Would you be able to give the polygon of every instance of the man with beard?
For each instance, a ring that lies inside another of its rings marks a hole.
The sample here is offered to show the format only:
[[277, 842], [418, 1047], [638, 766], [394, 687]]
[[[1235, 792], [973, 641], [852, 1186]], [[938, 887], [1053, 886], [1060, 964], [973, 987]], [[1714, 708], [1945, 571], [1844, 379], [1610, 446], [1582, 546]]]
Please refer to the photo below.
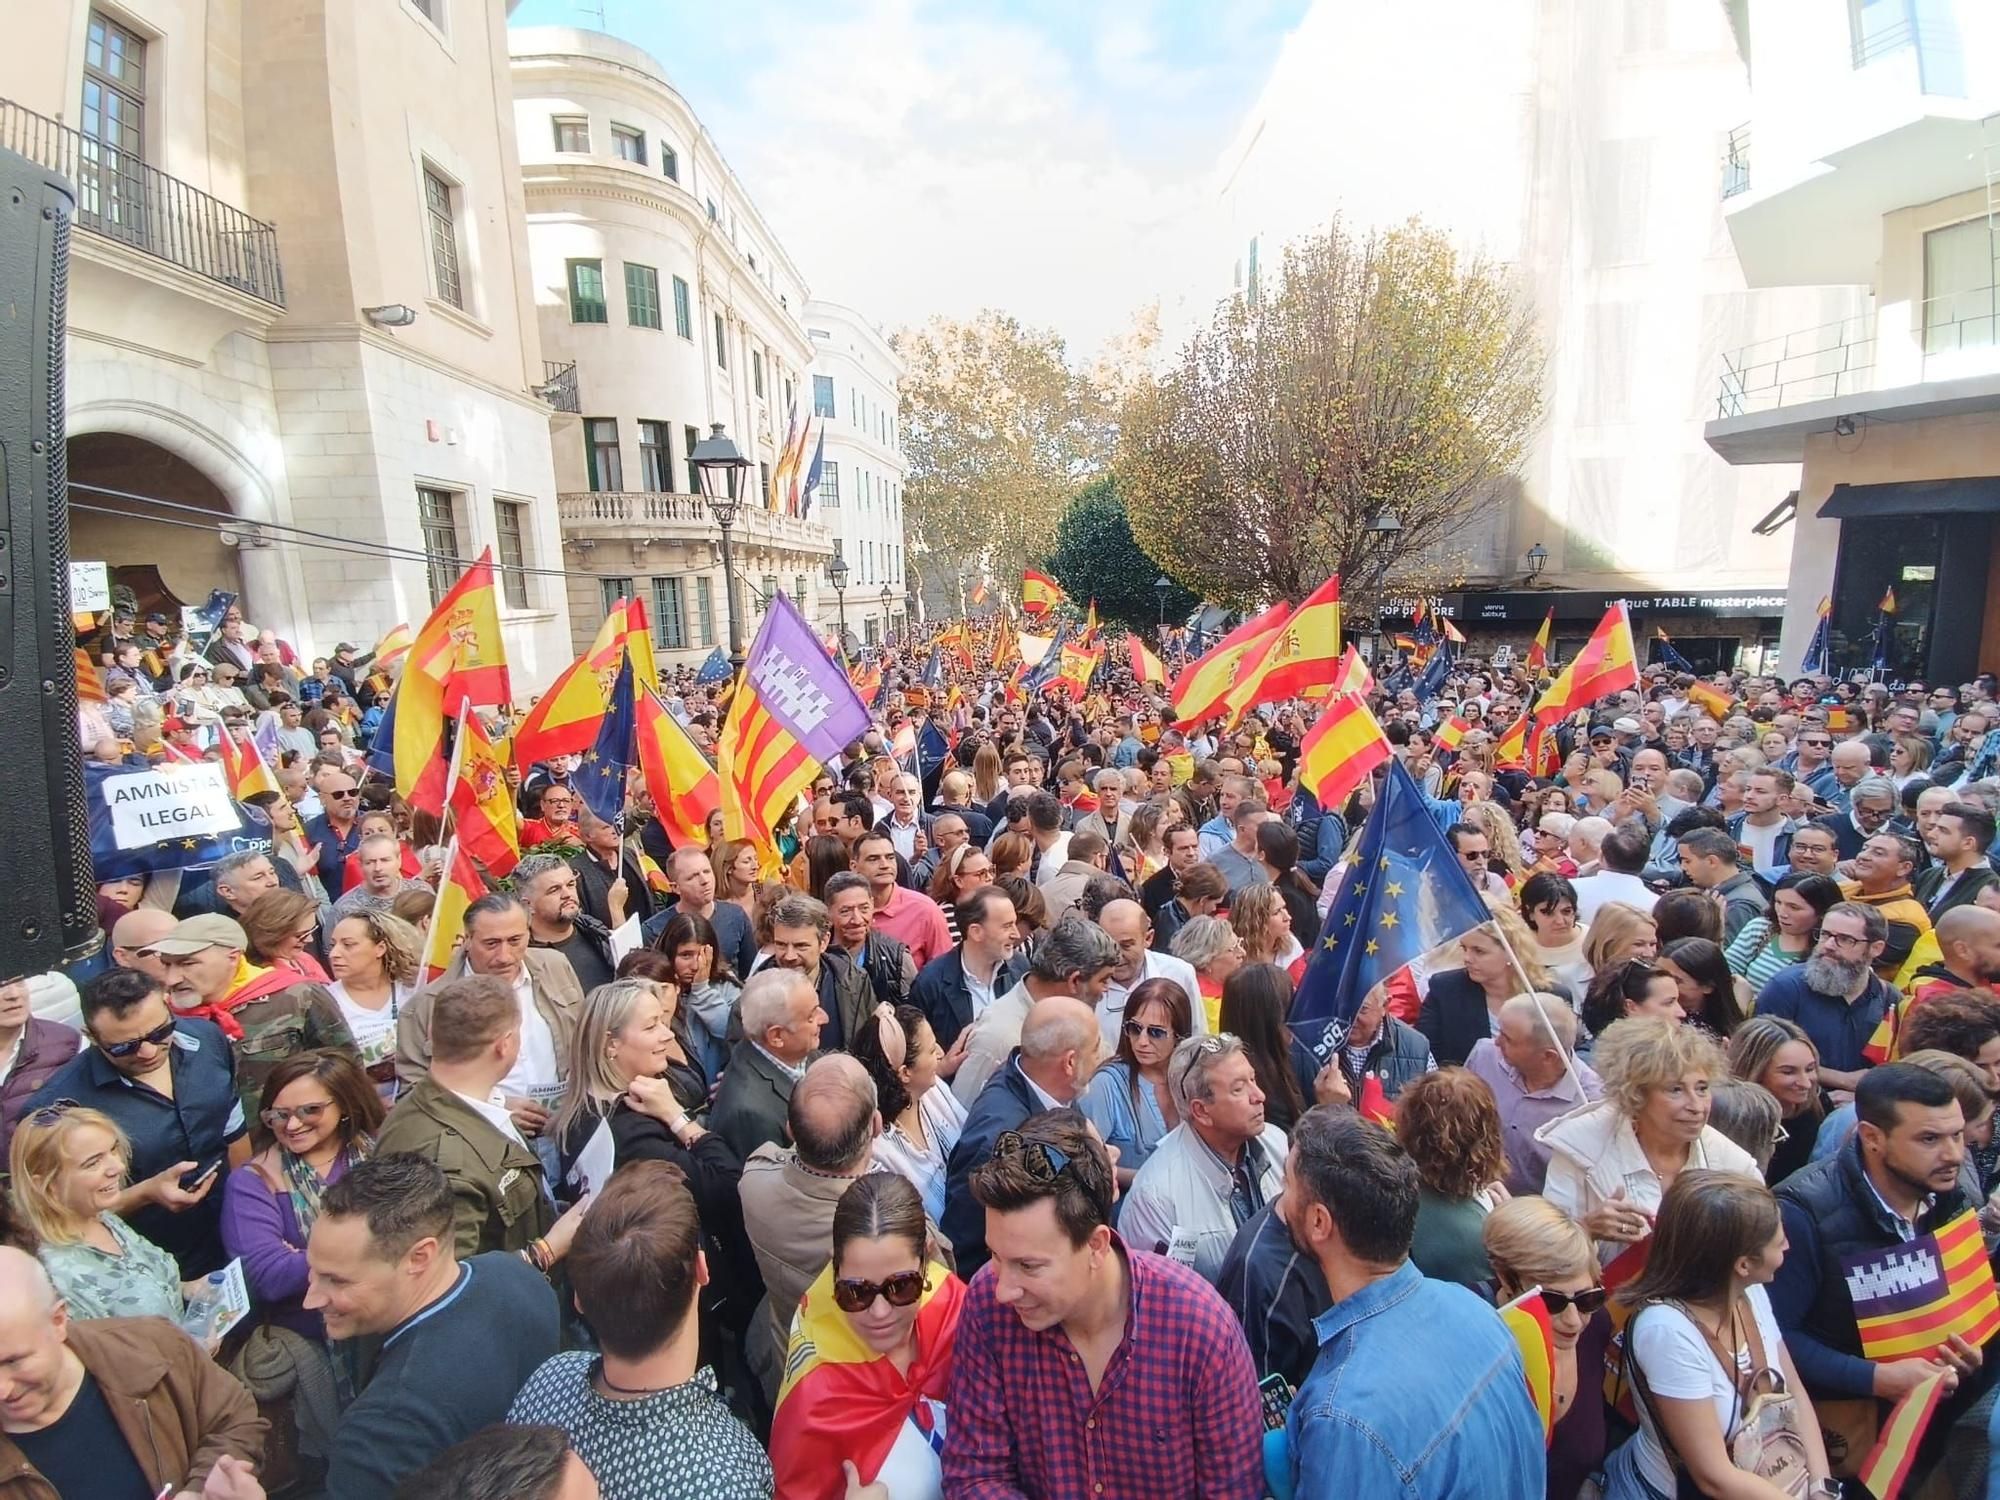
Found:
[[515, 871], [515, 886], [528, 910], [531, 948], [551, 949], [566, 957], [585, 993], [614, 977], [615, 967], [610, 954], [608, 929], [582, 911], [576, 872], [556, 855], [531, 855], [521, 860]]
[[1934, 1375], [1943, 1375], [1944, 1400], [1930, 1422], [1911, 1480], [1917, 1482], [1959, 1415], [1993, 1380], [1980, 1348], [1955, 1335], [1929, 1355], [1877, 1361], [1864, 1357], [1850, 1287], [1866, 1266], [1886, 1268], [1912, 1238], [1933, 1232], [1971, 1208], [1958, 1182], [1966, 1147], [1964, 1115], [1947, 1080], [1916, 1064], [1889, 1063], [1867, 1072], [1855, 1092], [1857, 1128], [1838, 1153], [1799, 1170], [1776, 1189], [1788, 1249], [1769, 1289], [1770, 1301], [1798, 1374], [1814, 1401], [1873, 1399], [1882, 1411]]
[[1830, 908], [1822, 920], [1818, 943], [1805, 963], [1791, 966], [1772, 978], [1756, 998], [1756, 1014], [1794, 1021], [1807, 1033], [1819, 1055], [1819, 1075], [1823, 1088], [1853, 1091], [1869, 1065], [1863, 1051], [1895, 997], [1896, 991], [1872, 971], [1887, 941], [1889, 923], [1878, 908], [1844, 900]]

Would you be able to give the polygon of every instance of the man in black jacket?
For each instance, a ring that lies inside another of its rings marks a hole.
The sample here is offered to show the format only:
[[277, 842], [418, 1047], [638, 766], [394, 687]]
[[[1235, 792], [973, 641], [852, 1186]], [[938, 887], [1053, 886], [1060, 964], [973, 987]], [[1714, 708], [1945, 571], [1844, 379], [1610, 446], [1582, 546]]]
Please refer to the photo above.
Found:
[[1815, 1403], [1858, 1398], [1893, 1404], [1942, 1370], [1949, 1396], [1929, 1425], [1919, 1463], [1933, 1459], [1953, 1421], [1991, 1383], [1992, 1371], [1980, 1349], [1955, 1336], [1933, 1356], [1874, 1360], [1864, 1357], [1851, 1288], [1874, 1260], [1888, 1261], [1916, 1236], [1933, 1233], [1969, 1209], [1958, 1182], [1965, 1149], [1963, 1113], [1951, 1086], [1940, 1076], [1912, 1063], [1890, 1063], [1866, 1071], [1855, 1090], [1856, 1130], [1838, 1153], [1793, 1173], [1776, 1191], [1788, 1247], [1768, 1294], [1794, 1365]]
[[947, 1065], [955, 1070], [954, 1044], [993, 999], [1014, 987], [1025, 970], [1025, 961], [1015, 962], [1019, 935], [1017, 914], [1010, 898], [995, 885], [979, 887], [955, 905], [961, 940], [958, 946], [932, 960], [917, 974], [909, 1000], [926, 1014], [939, 1045], [947, 1050]]
[[823, 892], [831, 926], [829, 953], [841, 954], [867, 977], [877, 1004], [902, 1005], [908, 1001], [918, 973], [907, 946], [895, 938], [874, 930], [872, 923], [874, 909], [871, 888], [866, 878], [850, 870], [829, 877]]

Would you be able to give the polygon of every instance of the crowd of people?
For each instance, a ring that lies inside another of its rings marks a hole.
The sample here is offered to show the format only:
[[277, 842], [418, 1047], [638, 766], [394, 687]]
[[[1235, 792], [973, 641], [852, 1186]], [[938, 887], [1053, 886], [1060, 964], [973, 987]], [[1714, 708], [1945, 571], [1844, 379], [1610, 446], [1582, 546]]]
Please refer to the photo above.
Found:
[[[1009, 693], [1002, 672], [952, 669], [951, 707], [892, 651], [874, 720], [765, 849], [722, 835], [674, 847], [637, 779], [617, 824], [583, 806], [570, 756], [515, 771], [525, 858], [470, 909], [449, 966], [422, 972], [442, 832], [360, 758], [391, 678], [346, 645], [310, 664], [230, 614], [198, 660], [155, 619], [117, 618], [99, 643], [110, 707], [86, 711], [86, 752], [109, 758], [205, 753], [209, 727], [280, 732], [270, 851], [100, 887], [103, 952], [69, 970], [0, 984], [0, 1146], [8, 1171], [0, 1304], [0, 1496], [659, 1497], [1488, 1496], [1865, 1495], [1854, 1473], [1894, 1403], [1934, 1378], [1943, 1394], [1918, 1446], [1917, 1475], [1987, 1494], [1992, 1368], [1963, 1337], [1889, 1359], [1865, 1353], [1850, 1268], [1974, 1213], [1986, 1251], [1999, 1242], [2000, 782], [1985, 775], [1995, 682], [1931, 689], [1723, 675], [1706, 685], [1662, 668], [1563, 727], [1555, 775], [1497, 762], [1497, 733], [1533, 695], [1528, 674], [1463, 662], [1428, 703], [1409, 689], [1373, 694], [1379, 721], [1491, 917], [1372, 989], [1331, 1057], [1292, 1030], [1292, 1005], [1383, 775], [1325, 807], [1297, 771], [1317, 704], [1264, 704], [1237, 724], [1176, 725], [1163, 689], [1109, 669], [1082, 702]], [[722, 694], [674, 672], [664, 695], [699, 745], [713, 746]], [[1533, 1294], [1552, 1328], [1544, 1388], [1500, 1309]], [[942, 767], [894, 753], [926, 718], [952, 745]], [[220, 1316], [239, 1271], [249, 1313]]]

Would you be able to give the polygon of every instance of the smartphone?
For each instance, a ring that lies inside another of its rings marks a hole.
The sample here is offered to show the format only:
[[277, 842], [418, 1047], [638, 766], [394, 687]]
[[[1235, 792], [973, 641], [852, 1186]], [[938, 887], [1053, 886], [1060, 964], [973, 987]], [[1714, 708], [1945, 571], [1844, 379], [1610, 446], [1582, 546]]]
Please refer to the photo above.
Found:
[[178, 1180], [178, 1185], [183, 1192], [196, 1192], [204, 1183], [218, 1172], [222, 1163], [221, 1158], [216, 1158], [188, 1173], [182, 1175]]

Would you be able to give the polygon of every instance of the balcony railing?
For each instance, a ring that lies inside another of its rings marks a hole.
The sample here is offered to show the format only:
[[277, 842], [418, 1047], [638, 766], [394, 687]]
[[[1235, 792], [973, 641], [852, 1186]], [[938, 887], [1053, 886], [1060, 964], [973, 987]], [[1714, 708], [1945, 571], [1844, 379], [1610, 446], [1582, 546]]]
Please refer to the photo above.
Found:
[[1750, 165], [1751, 126], [1747, 123], [1730, 130], [1722, 166], [1721, 197], [1726, 200], [1749, 190], [1751, 184]]
[[275, 228], [230, 205], [77, 130], [7, 100], [0, 100], [0, 144], [68, 178], [77, 191], [77, 226], [281, 308], [285, 297]]
[[552, 410], [579, 415], [582, 409], [577, 379], [577, 365], [576, 361], [562, 362], [544, 360], [544, 382], [537, 390]]
[[[706, 500], [691, 494], [664, 492], [565, 492], [558, 496], [558, 522], [567, 530], [598, 533], [619, 531], [663, 535], [698, 533], [705, 539], [720, 535]], [[803, 520], [747, 505], [741, 507], [735, 529], [738, 535], [752, 540], [778, 543], [817, 553], [831, 553], [832, 541], [827, 529], [815, 520]]]

